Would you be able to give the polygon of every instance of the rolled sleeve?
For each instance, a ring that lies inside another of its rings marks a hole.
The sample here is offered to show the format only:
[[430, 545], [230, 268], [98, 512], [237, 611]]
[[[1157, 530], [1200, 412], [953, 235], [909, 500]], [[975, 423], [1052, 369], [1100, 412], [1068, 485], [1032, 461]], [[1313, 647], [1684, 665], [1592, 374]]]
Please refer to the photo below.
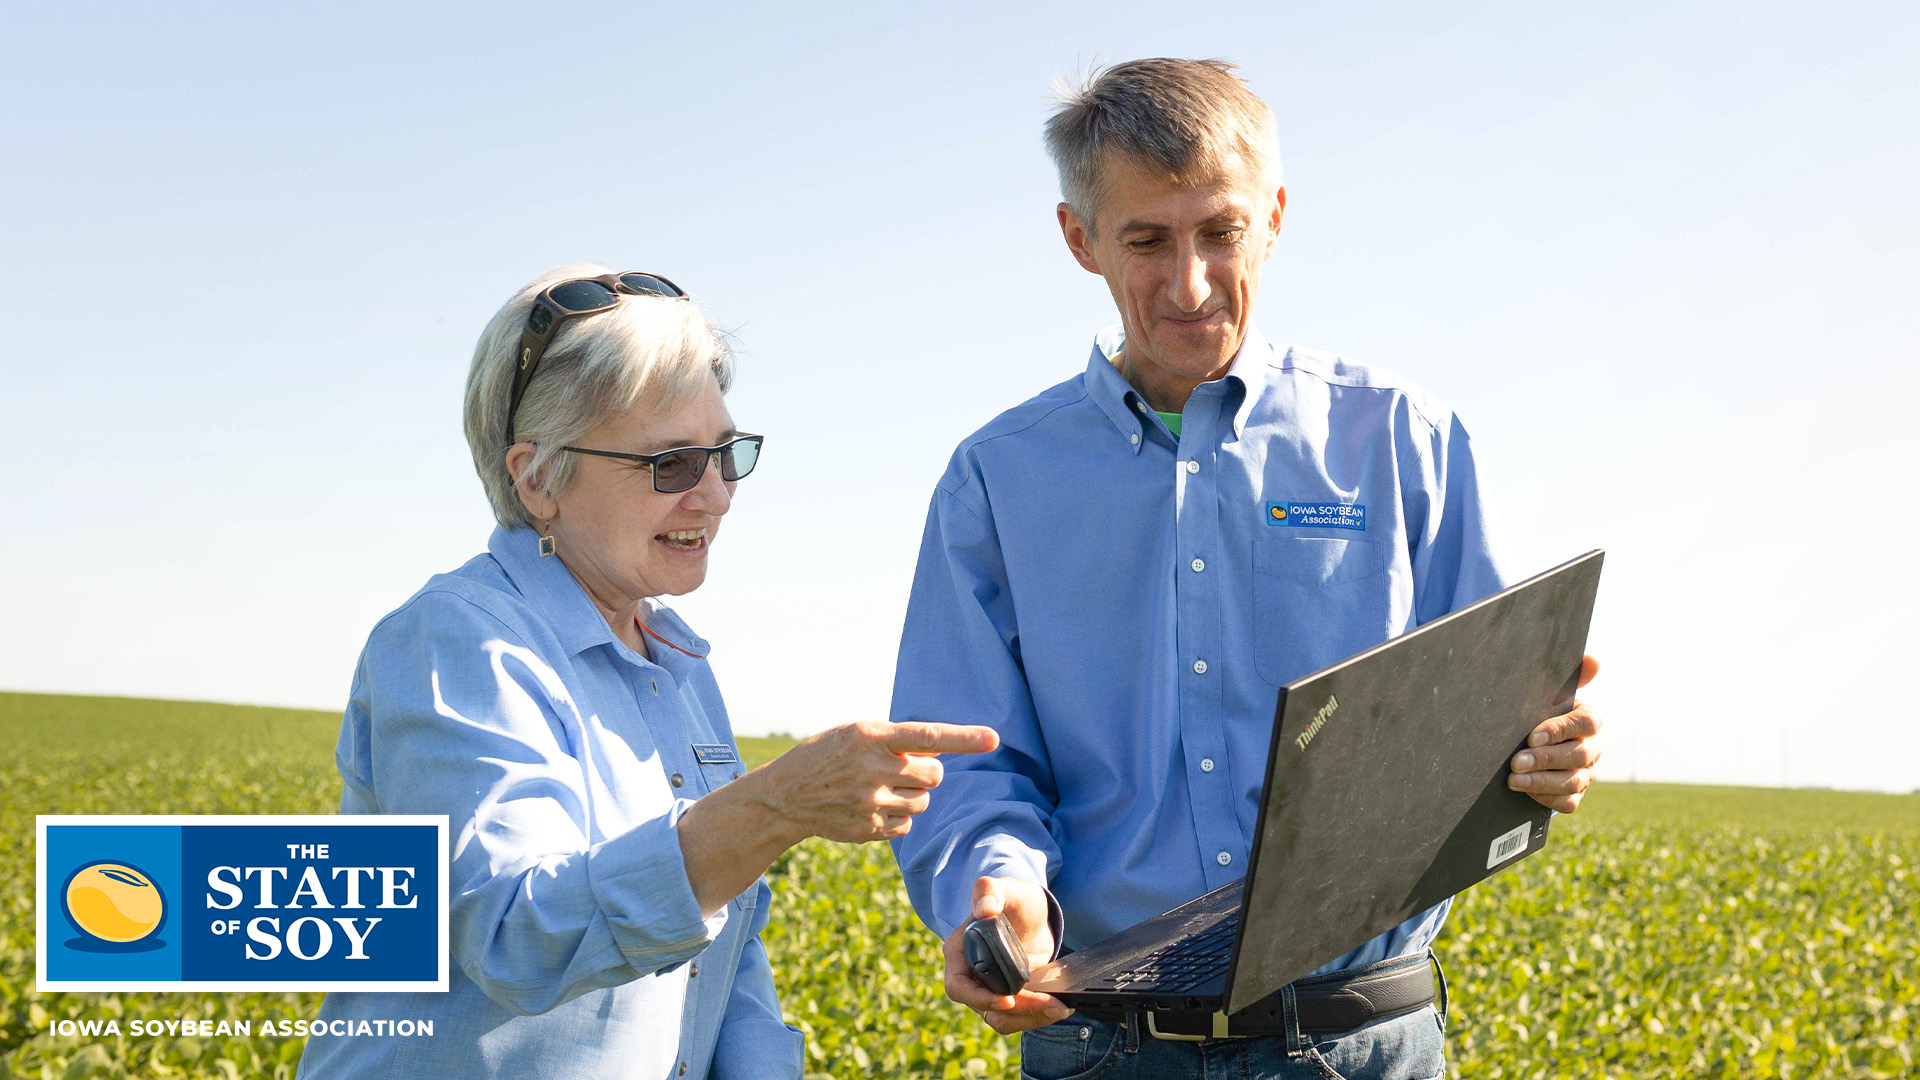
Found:
[[720, 934], [727, 921], [727, 906], [708, 919], [702, 917], [687, 874], [677, 831], [678, 819], [693, 802], [677, 799], [670, 814], [650, 819], [620, 835], [594, 846], [588, 857], [588, 874], [594, 896], [621, 953], [639, 968], [658, 968], [667, 956], [676, 964], [700, 952]]
[[[343, 732], [339, 763], [347, 785], [342, 809], [378, 813], [448, 814], [453, 827], [450, 881], [452, 958], [487, 996], [517, 1014], [542, 1013], [580, 994], [672, 967], [700, 953], [725, 927], [726, 912], [703, 920], [688, 881], [675, 827], [688, 802], [673, 798], [664, 778], [643, 777], [636, 824], [611, 837], [596, 837], [594, 799], [571, 747], [579, 744], [580, 714], [558, 675], [501, 619], [456, 594], [424, 592], [377, 627], [365, 651]], [[650, 745], [633, 746], [642, 761], [654, 752]]]
[[971, 496], [958, 460], [935, 494], [930, 510], [902, 636], [891, 713], [892, 721], [990, 725], [999, 732], [1002, 746], [991, 754], [946, 756], [944, 779], [910, 833], [892, 842], [910, 898], [924, 922], [943, 938], [970, 918], [972, 885], [979, 876], [1016, 877], [1046, 886], [1059, 867], [1060, 853], [1048, 826], [1057, 801], [1052, 770], [1020, 659], [1018, 626], [999, 543], [983, 501]]

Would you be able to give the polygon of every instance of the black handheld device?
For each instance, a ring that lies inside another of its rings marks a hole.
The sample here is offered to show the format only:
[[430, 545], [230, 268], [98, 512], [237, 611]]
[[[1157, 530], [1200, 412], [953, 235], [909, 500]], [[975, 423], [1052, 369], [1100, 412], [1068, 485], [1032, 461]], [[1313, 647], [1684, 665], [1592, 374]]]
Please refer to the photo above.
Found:
[[982, 984], [995, 993], [1009, 995], [1017, 993], [1028, 981], [1030, 973], [1024, 949], [1004, 913], [987, 920], [976, 920], [967, 926], [963, 939], [964, 954], [969, 967]]

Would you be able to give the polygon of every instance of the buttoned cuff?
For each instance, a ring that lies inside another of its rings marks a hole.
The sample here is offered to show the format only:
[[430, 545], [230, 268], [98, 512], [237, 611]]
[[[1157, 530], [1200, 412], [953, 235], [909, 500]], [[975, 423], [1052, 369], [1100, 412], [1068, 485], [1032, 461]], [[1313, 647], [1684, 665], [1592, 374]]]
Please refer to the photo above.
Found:
[[[977, 849], [971, 872], [963, 878], [966, 893], [963, 898], [966, 905], [954, 927], [963, 926], [971, 916], [971, 892], [974, 882], [980, 877], [1012, 878], [1031, 881], [1041, 887], [1047, 903], [1049, 927], [1053, 937], [1053, 953], [1049, 960], [1059, 958], [1064, 939], [1064, 911], [1048, 885], [1046, 855], [1012, 836], [1000, 836], [982, 850]], [[950, 927], [943, 936], [952, 932]]]

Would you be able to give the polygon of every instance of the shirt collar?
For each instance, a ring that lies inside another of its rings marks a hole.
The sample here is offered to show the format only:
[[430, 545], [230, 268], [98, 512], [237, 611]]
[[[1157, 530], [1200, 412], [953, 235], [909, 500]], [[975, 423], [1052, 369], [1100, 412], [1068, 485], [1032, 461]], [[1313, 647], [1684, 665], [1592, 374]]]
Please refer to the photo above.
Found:
[[496, 526], [487, 547], [533, 609], [548, 620], [551, 630], [570, 656], [596, 645], [616, 641], [609, 625], [579, 583], [558, 557], [543, 557], [538, 553], [539, 535], [532, 528]]
[[693, 631], [677, 612], [652, 598], [645, 600], [647, 612], [644, 618], [647, 629], [670, 644], [665, 646], [656, 638], [649, 637], [649, 650], [656, 665], [665, 668], [677, 678], [685, 679], [693, 667], [704, 663], [711, 650], [711, 644]]
[[[1125, 340], [1123, 326], [1115, 325], [1101, 330], [1096, 336], [1086, 372], [1086, 382], [1091, 396], [1123, 436], [1128, 436], [1132, 451], [1137, 455], [1142, 444], [1132, 436], [1143, 436], [1150, 427], [1158, 423], [1157, 417], [1150, 420], [1151, 406], [1120, 374], [1111, 361], [1123, 348]], [[1273, 350], [1255, 325], [1250, 325], [1241, 347], [1230, 364], [1226, 375], [1219, 381], [1243, 392], [1234, 414], [1233, 427], [1236, 438], [1242, 433], [1256, 401], [1265, 387]]]

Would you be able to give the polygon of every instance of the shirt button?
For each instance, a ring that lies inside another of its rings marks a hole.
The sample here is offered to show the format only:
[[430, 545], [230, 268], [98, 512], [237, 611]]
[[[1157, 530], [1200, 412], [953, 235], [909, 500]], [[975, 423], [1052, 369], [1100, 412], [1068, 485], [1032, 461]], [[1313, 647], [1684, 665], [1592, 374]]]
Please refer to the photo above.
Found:
[[1196, 460], [1190, 460], [1185, 463], [1186, 471], [1191, 474], [1196, 474], [1200, 469], [1200, 463]]
[[[1131, 445], [1138, 445], [1140, 441], [1140, 436], [1137, 432], [1129, 435]], [[1084, 1028], [1083, 1028], [1080, 1030], [1089, 1030]]]
[[1208, 669], [1207, 663], [1203, 660], [1196, 660], [1193, 665], [1193, 671], [1197, 674], [1205, 674]]
[[677, 788], [682, 787], [684, 783], [684, 779], [682, 775], [676, 772], [671, 776], [670, 781], [673, 787]]
[[689, 977], [696, 977], [699, 973], [698, 961], [693, 961], [690, 965]]
[[688, 1068], [687, 1062], [683, 1061], [678, 1065], [678, 1075], [684, 1076], [687, 1072]]
[[1205, 567], [1204, 559], [1195, 558], [1191, 564], [1192, 570], [1197, 573], [1204, 571]]
[[1145, 415], [1148, 411], [1148, 405], [1143, 401], [1135, 401], [1135, 408], [1140, 414]]
[[1215, 770], [1215, 762], [1210, 758], [1204, 758], [1200, 764], [1200, 767], [1203, 772], [1210, 773]]
[[1224, 866], [1230, 865], [1232, 861], [1232, 856], [1230, 852], [1223, 850], [1216, 855], [1216, 860], [1219, 865]]

